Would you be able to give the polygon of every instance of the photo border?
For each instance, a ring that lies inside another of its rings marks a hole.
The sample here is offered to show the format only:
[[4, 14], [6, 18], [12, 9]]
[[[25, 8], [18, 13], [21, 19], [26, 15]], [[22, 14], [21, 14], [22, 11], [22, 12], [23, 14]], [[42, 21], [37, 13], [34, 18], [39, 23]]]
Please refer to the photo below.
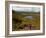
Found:
[[[5, 1], [5, 37], [13, 37], [24, 36], [30, 36], [41, 35], [45, 35], [45, 4], [44, 3], [40, 3], [28, 2], [24, 2], [12, 1]], [[43, 5], [43, 33], [35, 33], [23, 34], [11, 34], [10, 36], [9, 31], [9, 4], [16, 4], [17, 3], [21, 4], [25, 4], [36, 5]]]
[[[9, 28], [9, 34], [20, 34], [31, 33], [42, 33], [43, 31], [43, 18], [42, 20], [43, 16], [43, 6], [41, 5], [42, 6], [38, 5], [28, 5], [26, 3], [26, 5], [23, 4], [24, 5], [20, 4], [10, 4], [9, 11], [9, 20], [10, 18], [9, 23], [10, 21]], [[27, 5], [28, 8], [29, 7], [39, 7], [40, 9], [40, 30], [29, 30], [28, 32], [26, 31], [12, 31], [12, 6], [16, 6], [17, 5], [21, 5], [22, 7], [25, 6], [24, 7]]]

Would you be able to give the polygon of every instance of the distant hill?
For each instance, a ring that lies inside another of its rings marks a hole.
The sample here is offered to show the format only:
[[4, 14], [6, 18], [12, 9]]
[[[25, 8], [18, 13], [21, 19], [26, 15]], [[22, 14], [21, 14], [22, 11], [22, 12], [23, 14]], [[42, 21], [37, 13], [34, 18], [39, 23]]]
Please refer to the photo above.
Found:
[[22, 11], [20, 12], [13, 10], [12, 10], [14, 13], [19, 14], [33, 14], [31, 13], [35, 14], [39, 14], [41, 12], [26, 12]]

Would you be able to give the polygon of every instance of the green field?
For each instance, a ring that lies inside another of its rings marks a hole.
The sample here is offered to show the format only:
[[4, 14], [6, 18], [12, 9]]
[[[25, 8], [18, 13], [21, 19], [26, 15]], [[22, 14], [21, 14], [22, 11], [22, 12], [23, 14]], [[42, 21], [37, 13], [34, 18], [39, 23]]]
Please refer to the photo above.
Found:
[[27, 13], [29, 12], [17, 12], [13, 10], [12, 11], [12, 31], [18, 31], [31, 30], [40, 30], [40, 13], [31, 12]]

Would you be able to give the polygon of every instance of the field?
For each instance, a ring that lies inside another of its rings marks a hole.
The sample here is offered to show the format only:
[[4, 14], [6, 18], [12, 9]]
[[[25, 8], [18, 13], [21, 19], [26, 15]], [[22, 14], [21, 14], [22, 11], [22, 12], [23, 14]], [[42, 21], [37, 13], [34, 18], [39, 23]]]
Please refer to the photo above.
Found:
[[40, 30], [40, 11], [39, 13], [31, 12], [17, 12], [13, 10], [12, 11], [12, 31], [19, 31], [32, 30]]

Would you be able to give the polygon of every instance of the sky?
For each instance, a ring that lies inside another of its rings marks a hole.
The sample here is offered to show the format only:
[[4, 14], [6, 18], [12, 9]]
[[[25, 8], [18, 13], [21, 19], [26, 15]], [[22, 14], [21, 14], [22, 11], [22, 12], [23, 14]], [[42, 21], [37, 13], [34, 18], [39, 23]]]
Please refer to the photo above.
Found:
[[16, 11], [17, 11], [21, 12], [19, 11], [23, 12], [21, 11], [28, 12], [40, 12], [40, 8], [38, 7], [19, 7], [13, 6], [12, 9]]

